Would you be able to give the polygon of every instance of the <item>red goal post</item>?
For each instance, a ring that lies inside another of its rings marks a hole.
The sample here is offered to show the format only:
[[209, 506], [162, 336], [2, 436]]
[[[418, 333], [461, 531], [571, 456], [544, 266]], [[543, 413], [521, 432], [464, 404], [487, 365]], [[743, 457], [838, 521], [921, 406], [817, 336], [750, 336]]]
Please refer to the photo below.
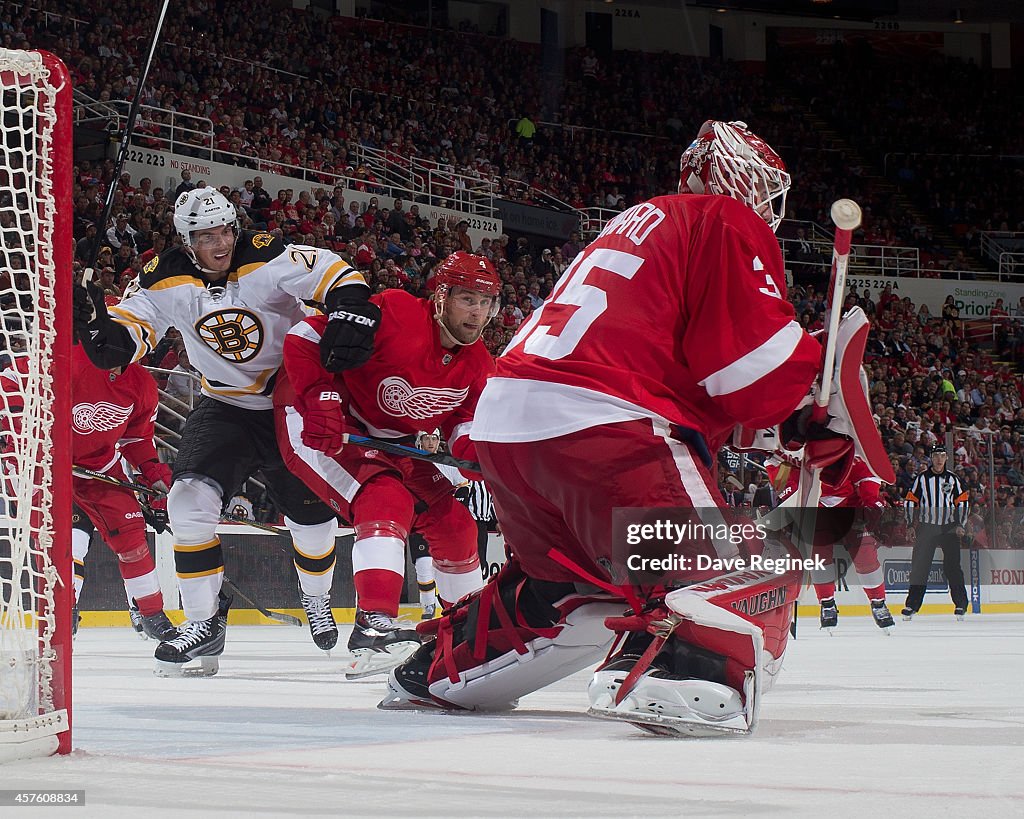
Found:
[[73, 594], [70, 543], [71, 493], [70, 413], [71, 287], [73, 253], [72, 208], [73, 133], [71, 83], [67, 69], [57, 57], [47, 52], [0, 50], [0, 368], [0, 550], [0, 761], [71, 751], [71, 613]]

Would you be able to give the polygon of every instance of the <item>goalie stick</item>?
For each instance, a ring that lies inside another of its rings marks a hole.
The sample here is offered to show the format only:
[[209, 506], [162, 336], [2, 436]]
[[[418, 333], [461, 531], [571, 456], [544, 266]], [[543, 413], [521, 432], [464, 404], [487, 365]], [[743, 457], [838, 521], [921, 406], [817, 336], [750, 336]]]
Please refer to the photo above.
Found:
[[480, 465], [475, 462], [456, 458], [448, 454], [433, 454], [417, 448], [403, 445], [382, 439], [371, 437], [352, 435], [347, 435], [345, 442], [370, 449], [376, 449], [387, 453], [426, 461], [441, 465], [450, 466], [474, 472], [480, 472]]
[[[831, 217], [836, 226], [829, 293], [829, 318], [824, 359], [820, 383], [815, 395], [810, 421], [820, 424], [826, 423], [828, 403], [831, 392], [835, 364], [838, 329], [842, 315], [847, 272], [853, 231], [860, 225], [862, 213], [858, 204], [851, 199], [840, 199], [832, 204]], [[802, 510], [816, 509], [821, 493], [820, 469], [808, 468], [806, 458], [802, 462], [798, 493]], [[810, 522], [812, 533], [814, 523], [812, 518]]]

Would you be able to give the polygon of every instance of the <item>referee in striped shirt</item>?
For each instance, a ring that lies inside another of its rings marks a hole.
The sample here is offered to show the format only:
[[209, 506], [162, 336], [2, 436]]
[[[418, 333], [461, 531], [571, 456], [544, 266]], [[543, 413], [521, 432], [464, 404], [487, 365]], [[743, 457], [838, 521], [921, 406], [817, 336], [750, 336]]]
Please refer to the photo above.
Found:
[[931, 451], [929, 468], [916, 476], [905, 500], [905, 507], [909, 523], [916, 528], [908, 596], [902, 613], [904, 620], [910, 620], [921, 607], [934, 554], [937, 547], [941, 547], [943, 554], [942, 568], [948, 583], [957, 618], [962, 620], [967, 610], [968, 599], [961, 562], [960, 545], [969, 511], [968, 494], [958, 476], [946, 469], [947, 453], [942, 446], [934, 446]]

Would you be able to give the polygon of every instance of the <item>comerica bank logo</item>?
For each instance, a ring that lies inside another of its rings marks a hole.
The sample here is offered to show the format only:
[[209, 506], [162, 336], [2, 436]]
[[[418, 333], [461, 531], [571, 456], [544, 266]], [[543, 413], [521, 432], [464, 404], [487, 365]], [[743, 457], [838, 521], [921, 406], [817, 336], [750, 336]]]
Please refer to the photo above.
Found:
[[[886, 589], [891, 592], [907, 591], [910, 585], [911, 561], [901, 560], [887, 561], [883, 564]], [[926, 592], [948, 592], [948, 584], [942, 569], [941, 563], [933, 562], [929, 570], [926, 588]]]

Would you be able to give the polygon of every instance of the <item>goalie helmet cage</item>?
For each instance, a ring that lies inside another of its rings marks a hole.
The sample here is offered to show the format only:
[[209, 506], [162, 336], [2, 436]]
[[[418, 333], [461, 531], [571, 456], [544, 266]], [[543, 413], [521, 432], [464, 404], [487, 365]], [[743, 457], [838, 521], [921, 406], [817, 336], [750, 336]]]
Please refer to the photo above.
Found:
[[71, 338], [72, 205], [71, 198], [73, 145], [71, 83], [65, 64], [49, 52], [0, 50], [0, 357], [0, 403], [0, 486], [0, 761], [71, 751], [71, 615], [73, 596], [70, 538], [71, 497], [70, 364]]

